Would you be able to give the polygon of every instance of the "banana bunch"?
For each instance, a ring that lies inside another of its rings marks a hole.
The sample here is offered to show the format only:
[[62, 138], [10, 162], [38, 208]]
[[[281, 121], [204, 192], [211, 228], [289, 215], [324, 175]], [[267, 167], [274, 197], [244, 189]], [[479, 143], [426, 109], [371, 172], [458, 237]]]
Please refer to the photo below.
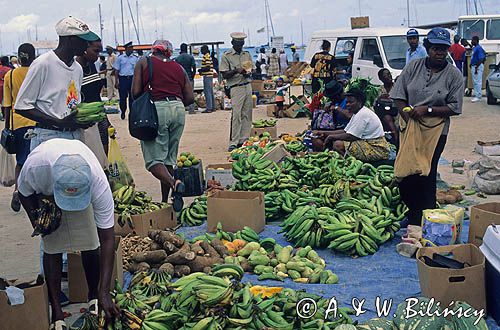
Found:
[[136, 195], [135, 187], [127, 185], [121, 187], [115, 191], [113, 193], [113, 197], [116, 204], [123, 204], [127, 205], [132, 203], [135, 199]]
[[322, 247], [326, 245], [326, 240], [324, 236], [324, 230], [321, 226], [319, 221], [322, 219], [326, 219], [331, 213], [332, 209], [325, 207], [317, 207], [314, 205], [305, 205], [303, 206], [299, 206], [290, 216], [285, 219], [281, 225], [283, 228], [279, 233], [285, 233], [284, 236], [297, 247], [303, 247], [307, 246], [316, 247]]
[[180, 211], [178, 218], [181, 225], [185, 227], [198, 226], [202, 225], [207, 219], [207, 198], [205, 195], [200, 197], [196, 198], [190, 206], [186, 207]]
[[174, 311], [166, 312], [156, 309], [149, 312], [146, 316], [142, 322], [141, 330], [175, 330], [174, 322], [180, 319], [183, 315], [179, 313]]
[[240, 159], [232, 164], [232, 172], [234, 177], [239, 180], [235, 185], [236, 190], [263, 191], [273, 191], [277, 187], [280, 170], [276, 163], [263, 157], [263, 154], [257, 152], [246, 157]]
[[260, 119], [251, 123], [254, 128], [258, 128], [275, 127], [277, 122], [277, 121], [273, 119]]
[[150, 297], [156, 297], [151, 300], [148, 300], [148, 304], [155, 302], [155, 298], [162, 294], [167, 292], [167, 288], [169, 284], [171, 277], [168, 273], [162, 270], [158, 269], [151, 269], [145, 273], [145, 271], [136, 273], [132, 279], [130, 286], [134, 292], [138, 292], [141, 296]]
[[245, 240], [243, 241], [250, 242], [259, 242], [260, 239], [258, 234], [251, 228], [247, 226], [244, 226], [244, 229], [235, 233], [234, 236], [235, 238]]
[[101, 121], [105, 119], [106, 117], [104, 103], [102, 102], [93, 102], [89, 103], [81, 103], [77, 105], [75, 119], [76, 122], [82, 124], [96, 123]]
[[289, 134], [281, 134], [279, 138], [285, 142], [288, 143], [294, 141], [302, 141], [302, 138], [295, 136], [293, 136]]
[[285, 149], [290, 152], [295, 153], [297, 153], [308, 150], [307, 149], [307, 148], [303, 143], [302, 141], [298, 140], [293, 140], [285, 144]]
[[290, 320], [285, 319], [285, 314], [281, 311], [276, 311], [272, 308], [274, 304], [275, 300], [273, 299], [267, 299], [269, 300], [264, 300], [257, 304], [256, 305], [257, 310], [262, 311], [256, 314], [253, 320], [253, 324], [256, 329], [276, 329], [293, 330], [293, 320], [289, 321]]
[[230, 304], [234, 290], [230, 280], [226, 277], [227, 278], [222, 278], [215, 276], [208, 275], [201, 278], [200, 279], [202, 283], [197, 285], [193, 288], [196, 296], [198, 300], [202, 305], [207, 307], [222, 306]]
[[233, 305], [229, 311], [227, 319], [227, 323], [235, 327], [242, 327], [246, 328], [251, 324], [254, 317], [254, 312], [252, 295], [250, 291], [250, 286], [251, 285], [247, 284], [240, 290], [234, 294], [234, 301]]
[[229, 241], [231, 242], [237, 239], [243, 240], [247, 242], [259, 242], [260, 239], [258, 234], [251, 228], [247, 226], [244, 226], [243, 230], [237, 231], [236, 233], [226, 232], [222, 230], [222, 224], [218, 222], [216, 229], [215, 235], [207, 233], [193, 238], [191, 241], [193, 243], [197, 241], [202, 240], [210, 242], [216, 238], [223, 240]]
[[127, 291], [125, 292], [116, 294], [114, 299], [117, 306], [122, 310], [127, 310], [133, 312], [138, 309], [141, 310], [149, 310], [152, 308], [145, 302], [148, 298], [136, 292]]
[[40, 207], [35, 210], [36, 214], [36, 218], [34, 224], [34, 230], [31, 236], [33, 237], [39, 235], [45, 236], [50, 234], [56, 230], [59, 226], [61, 221], [62, 213], [61, 209], [59, 208], [53, 200], [42, 198], [40, 201]]
[[77, 326], [72, 325], [69, 330], [95, 330], [100, 329], [99, 326], [99, 319], [97, 315], [95, 313], [85, 312], [82, 317], [82, 321], [81, 325]]
[[226, 277], [240, 281], [242, 280], [244, 273], [244, 271], [242, 267], [238, 265], [234, 264], [222, 264], [218, 265], [215, 265], [212, 269], [212, 275], [215, 276], [223, 278]]

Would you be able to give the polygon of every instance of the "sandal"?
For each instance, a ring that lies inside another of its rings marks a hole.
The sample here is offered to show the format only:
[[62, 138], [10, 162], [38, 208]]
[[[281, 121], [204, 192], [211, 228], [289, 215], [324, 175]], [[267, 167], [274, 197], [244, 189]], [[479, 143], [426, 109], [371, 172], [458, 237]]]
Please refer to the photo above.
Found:
[[51, 324], [49, 330], [68, 330], [68, 328], [64, 320], [58, 320]]
[[179, 181], [175, 186], [174, 190], [172, 193], [173, 206], [173, 210], [176, 212], [180, 212], [182, 209], [184, 204], [183, 199], [183, 194], [185, 191], [185, 186], [183, 182]]
[[93, 314], [98, 315], [98, 300], [96, 299], [91, 299], [93, 300], [89, 301], [87, 311], [88, 309], [88, 312]]

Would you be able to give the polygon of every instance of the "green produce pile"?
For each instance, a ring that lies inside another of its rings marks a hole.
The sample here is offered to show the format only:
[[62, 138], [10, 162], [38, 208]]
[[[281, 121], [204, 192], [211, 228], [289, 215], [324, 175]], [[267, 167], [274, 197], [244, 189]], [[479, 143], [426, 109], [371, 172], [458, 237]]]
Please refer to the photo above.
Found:
[[275, 127], [277, 122], [277, 120], [273, 119], [260, 119], [251, 123], [254, 128], [260, 128]]
[[233, 150], [230, 155], [231, 159], [235, 161], [253, 154], [256, 153], [264, 154], [266, 153], [276, 146], [277, 144], [276, 142], [272, 142], [267, 144], [263, 148], [257, 145], [250, 145], [241, 147]]
[[119, 215], [117, 222], [123, 228], [127, 223], [132, 230], [134, 227], [131, 216], [157, 211], [161, 209], [170, 206], [166, 203], [160, 202], [153, 202], [152, 200], [145, 191], [136, 191], [133, 186], [122, 186], [122, 187], [113, 192], [113, 196], [115, 208], [115, 213]]
[[183, 226], [199, 226], [204, 223], [207, 219], [207, 195], [202, 196], [198, 197], [188, 206], [182, 209], [178, 215], [179, 222]]
[[188, 167], [199, 164], [200, 161], [199, 160], [195, 155], [188, 152], [185, 152], [181, 153], [177, 160], [177, 167], [181, 168], [184, 167]]
[[281, 172], [277, 164], [267, 159], [263, 158], [263, 152], [254, 152], [256, 153], [249, 154], [248, 157], [240, 157], [237, 162], [233, 162], [232, 171], [234, 177], [239, 180], [235, 185], [235, 190], [240, 190], [263, 191], [263, 192], [272, 191], [277, 188], [278, 182], [277, 180]]
[[81, 103], [77, 105], [76, 110], [77, 112], [75, 116], [75, 120], [77, 123], [84, 124], [96, 123], [101, 121], [105, 119], [106, 117], [104, 105], [104, 102], [92, 102], [90, 103]]
[[307, 149], [307, 148], [302, 141], [303, 140], [294, 140], [285, 144], [285, 149], [290, 152], [293, 153], [305, 152]]
[[[173, 283], [169, 281], [169, 276], [157, 270], [137, 273], [132, 280], [130, 289], [125, 292], [117, 285], [113, 294], [116, 302], [121, 311], [121, 316], [108, 329], [174, 330], [181, 329], [291, 329], [333, 329], [340, 324], [353, 322], [349, 315], [353, 312], [347, 308], [339, 308], [339, 317], [333, 320], [333, 313], [329, 314], [325, 321], [324, 313], [329, 301], [319, 296], [286, 288], [274, 288], [273, 294], [265, 295], [254, 289], [251, 283], [241, 283], [243, 269], [236, 265], [220, 265], [214, 267], [211, 274], [198, 272], [185, 276]], [[297, 316], [296, 303], [304, 298], [314, 299], [318, 304], [318, 311], [311, 319], [303, 319]]]
[[353, 77], [348, 83], [345, 89], [347, 91], [354, 88], [362, 90], [364, 92], [366, 99], [365, 105], [370, 108], [372, 108], [376, 100], [380, 94], [380, 87], [371, 83], [371, 78]]

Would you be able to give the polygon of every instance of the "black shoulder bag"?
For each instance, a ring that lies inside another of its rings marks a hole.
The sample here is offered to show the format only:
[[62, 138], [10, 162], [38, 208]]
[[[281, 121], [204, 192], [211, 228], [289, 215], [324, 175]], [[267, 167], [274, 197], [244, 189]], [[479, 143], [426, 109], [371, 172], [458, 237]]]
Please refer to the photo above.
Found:
[[13, 77], [13, 69], [10, 72], [10, 82], [11, 104], [11, 108], [9, 116], [10, 122], [10, 128], [4, 128], [1, 133], [0, 143], [9, 154], [15, 154], [16, 152], [15, 136], [13, 133], [13, 120], [14, 114], [13, 116], [14, 109], [12, 87], [13, 81], [12, 83]]
[[158, 136], [158, 116], [155, 104], [152, 100], [151, 93], [152, 89], [151, 84], [153, 72], [153, 67], [151, 57], [146, 56], [149, 75], [148, 86], [148, 90], [146, 91], [139, 97], [133, 101], [132, 108], [129, 117], [129, 131], [132, 136], [143, 141], [152, 141]]

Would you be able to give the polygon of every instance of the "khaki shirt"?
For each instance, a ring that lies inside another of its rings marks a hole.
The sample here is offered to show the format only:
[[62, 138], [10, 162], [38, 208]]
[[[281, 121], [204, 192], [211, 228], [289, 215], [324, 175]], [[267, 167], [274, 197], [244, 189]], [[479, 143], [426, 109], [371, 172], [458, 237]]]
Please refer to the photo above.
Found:
[[113, 65], [116, 59], [116, 55], [114, 54], [110, 55], [109, 55], [106, 60], [106, 67], [107, 71], [111, 71], [113, 69]]
[[[233, 48], [223, 53], [220, 64], [219, 68], [220, 72], [225, 72], [236, 69], [241, 68], [250, 68], [250, 66], [253, 71], [255, 69], [255, 65], [253, 63], [251, 55], [248, 51], [243, 51], [243, 49], [239, 55]], [[227, 80], [228, 86], [230, 87], [251, 81], [250, 77], [246, 77], [243, 75], [238, 73], [232, 77]]]

